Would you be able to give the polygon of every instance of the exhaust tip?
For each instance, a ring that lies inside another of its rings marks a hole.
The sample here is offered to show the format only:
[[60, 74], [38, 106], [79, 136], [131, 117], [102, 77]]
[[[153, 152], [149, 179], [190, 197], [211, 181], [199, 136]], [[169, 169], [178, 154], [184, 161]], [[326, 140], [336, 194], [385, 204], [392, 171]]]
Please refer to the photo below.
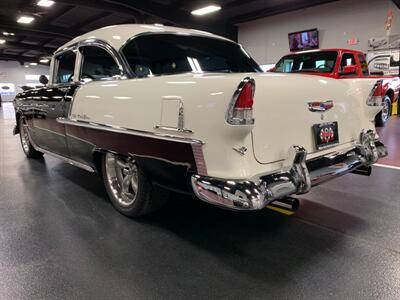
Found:
[[288, 198], [281, 199], [274, 201], [265, 207], [267, 208], [274, 211], [287, 215], [293, 215], [300, 207], [300, 202], [298, 199], [291, 197], [286, 197]]

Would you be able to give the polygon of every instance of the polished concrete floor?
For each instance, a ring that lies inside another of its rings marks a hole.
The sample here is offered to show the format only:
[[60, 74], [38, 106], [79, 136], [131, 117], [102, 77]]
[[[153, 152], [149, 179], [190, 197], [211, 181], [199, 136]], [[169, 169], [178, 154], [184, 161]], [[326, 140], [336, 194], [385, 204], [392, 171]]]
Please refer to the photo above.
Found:
[[[271, 299], [400, 299], [400, 170], [375, 166], [371, 177], [350, 174], [319, 187], [301, 198], [302, 207], [295, 216], [288, 217], [266, 210], [255, 213], [236, 213], [215, 208], [190, 197], [175, 195], [169, 205], [156, 214], [140, 220], [129, 219], [116, 212], [107, 200], [100, 178], [48, 156], [43, 160], [26, 160], [20, 147], [19, 139], [11, 134], [14, 122], [12, 107], [6, 104], [0, 111], [0, 299]], [[400, 128], [400, 119], [394, 118], [388, 128]], [[391, 150], [400, 152], [400, 139], [397, 137], [397, 150], [394, 145]], [[384, 135], [391, 138], [390, 133]]]

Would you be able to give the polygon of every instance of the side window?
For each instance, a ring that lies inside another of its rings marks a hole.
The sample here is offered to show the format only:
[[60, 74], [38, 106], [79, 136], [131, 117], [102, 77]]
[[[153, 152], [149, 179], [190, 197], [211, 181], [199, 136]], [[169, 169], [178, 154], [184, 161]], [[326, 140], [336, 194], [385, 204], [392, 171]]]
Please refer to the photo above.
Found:
[[112, 56], [105, 50], [99, 47], [93, 46], [85, 46], [80, 48], [82, 56], [83, 63], [82, 63], [80, 79], [81, 80], [85, 81], [100, 80], [108, 78], [112, 78], [113, 76], [120, 75], [120, 70], [118, 65]]
[[277, 72], [281, 72], [290, 73], [292, 69], [294, 61], [293, 59], [282, 59], [277, 65]]
[[55, 79], [55, 83], [68, 83], [73, 81], [74, 79], [74, 73], [76, 54], [72, 51], [68, 51], [63, 53], [56, 57], [56, 62], [57, 70]]
[[341, 64], [340, 69], [341, 72], [344, 66], [356, 65], [354, 55], [350, 53], [344, 53], [342, 56]]
[[364, 76], [368, 76], [369, 74], [368, 65], [365, 59], [364, 55], [359, 54], [358, 57], [360, 64], [362, 72], [362, 73]]

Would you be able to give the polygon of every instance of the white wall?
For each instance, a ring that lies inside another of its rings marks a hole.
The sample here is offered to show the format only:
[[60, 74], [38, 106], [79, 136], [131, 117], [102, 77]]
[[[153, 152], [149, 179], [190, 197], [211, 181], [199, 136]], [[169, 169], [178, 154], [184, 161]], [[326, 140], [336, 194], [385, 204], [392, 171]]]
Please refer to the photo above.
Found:
[[[15, 85], [17, 93], [23, 90], [17, 87], [28, 83], [35, 84], [39, 84], [38, 80], [26, 80], [24, 76], [28, 74], [35, 75], [49, 75], [49, 67], [41, 65], [25, 67], [20, 65], [18, 62], [10, 61], [0, 61], [0, 83], [11, 83]], [[10, 101], [14, 99], [14, 95], [7, 95], [2, 97], [3, 101]]]
[[[285, 54], [289, 53], [288, 33], [315, 28], [318, 28], [320, 37], [320, 48], [344, 48], [367, 51], [368, 39], [375, 37], [380, 37], [385, 36], [384, 26], [388, 9], [393, 9], [395, 18], [391, 32], [391, 34], [400, 34], [400, 11], [391, 0], [342, 0], [306, 9], [265, 18], [245, 23], [239, 25], [239, 41], [259, 64], [275, 63]], [[357, 45], [351, 46], [346, 43], [349, 38], [356, 38], [360, 41]]]

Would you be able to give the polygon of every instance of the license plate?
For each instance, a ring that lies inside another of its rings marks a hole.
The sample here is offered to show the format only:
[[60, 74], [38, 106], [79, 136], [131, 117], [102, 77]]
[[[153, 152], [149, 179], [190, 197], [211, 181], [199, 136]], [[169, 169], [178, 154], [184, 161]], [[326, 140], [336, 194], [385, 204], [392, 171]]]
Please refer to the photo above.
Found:
[[317, 124], [313, 125], [312, 129], [313, 127], [314, 138], [317, 150], [323, 149], [339, 143], [338, 127], [338, 123], [336, 122], [330, 122], [332, 123], [327, 123]]

